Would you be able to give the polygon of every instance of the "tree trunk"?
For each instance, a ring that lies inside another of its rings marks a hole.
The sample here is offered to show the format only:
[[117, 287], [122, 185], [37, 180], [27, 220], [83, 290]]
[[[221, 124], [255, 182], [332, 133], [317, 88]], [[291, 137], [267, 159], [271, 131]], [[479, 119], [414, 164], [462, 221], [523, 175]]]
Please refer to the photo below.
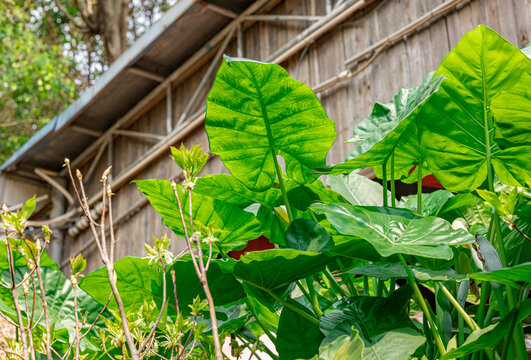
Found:
[[127, 40], [126, 36], [127, 32], [127, 26], [126, 22], [128, 13], [129, 3], [130, 0], [100, 0], [98, 3], [98, 15], [99, 32], [102, 36], [109, 62], [112, 62], [127, 49]]

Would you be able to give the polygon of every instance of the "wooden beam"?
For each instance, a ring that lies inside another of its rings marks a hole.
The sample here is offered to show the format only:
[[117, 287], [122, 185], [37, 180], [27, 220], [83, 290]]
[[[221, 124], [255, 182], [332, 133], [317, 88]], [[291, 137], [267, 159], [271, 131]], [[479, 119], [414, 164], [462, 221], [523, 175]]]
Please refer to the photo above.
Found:
[[133, 67], [128, 67], [128, 71], [134, 74], [160, 83], [164, 81], [165, 79], [164, 77], [154, 73], [150, 72], [149, 71]]
[[81, 133], [91, 135], [89, 136], [99, 137], [104, 134], [103, 133], [103, 132], [75, 125], [71, 125], [67, 127], [69, 128], [68, 129]]

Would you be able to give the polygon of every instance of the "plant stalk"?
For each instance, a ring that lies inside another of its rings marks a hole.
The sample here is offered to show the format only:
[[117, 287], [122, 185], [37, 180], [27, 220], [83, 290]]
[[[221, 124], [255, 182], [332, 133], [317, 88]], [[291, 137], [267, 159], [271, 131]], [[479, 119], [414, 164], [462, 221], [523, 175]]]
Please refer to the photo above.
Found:
[[421, 215], [422, 209], [422, 177], [423, 179], [422, 172], [422, 162], [417, 165], [418, 172], [417, 191], [417, 212], [420, 216]]
[[396, 206], [396, 198], [395, 191], [396, 193], [395, 184], [395, 155], [394, 150], [391, 156], [391, 175], [390, 173], [391, 179], [391, 206], [394, 207]]
[[319, 318], [323, 315], [323, 313], [320, 309], [316, 293], [313, 284], [314, 281], [312, 276], [309, 276], [306, 280], [307, 287], [308, 287], [310, 302], [315, 313], [318, 319]]
[[386, 207], [388, 206], [388, 199], [387, 195], [388, 191], [387, 174], [387, 160], [382, 166], [382, 175], [383, 195], [383, 206]]
[[440, 288], [464, 320], [473, 332], [474, 331], [481, 329], [480, 328], [461, 306], [459, 303], [442, 283], [438, 283]]
[[486, 302], [491, 292], [491, 286], [489, 282], [485, 281], [484, 280], [481, 284], [481, 291], [480, 302], [476, 316], [478, 326], [482, 329], [485, 325], [485, 316]]
[[334, 277], [328, 269], [329, 268], [325, 268], [323, 271], [323, 273], [328, 280], [330, 281], [331, 285], [337, 293], [341, 295], [344, 298], [348, 297], [347, 296], [347, 295], [341, 287], [337, 282]]
[[521, 288], [516, 305], [514, 311], [515, 311], [514, 316], [512, 320], [504, 347], [502, 355], [501, 360], [506, 360], [509, 352], [509, 348], [511, 343], [511, 336], [515, 342], [517, 357], [520, 360], [526, 360], [528, 356], [527, 355], [527, 351], [525, 347], [522, 349], [519, 347], [516, 341], [516, 337], [519, 337], [515, 330], [515, 327], [518, 321], [519, 310], [520, 310], [522, 296], [523, 292], [523, 288]]
[[430, 329], [435, 340], [437, 347], [441, 356], [447, 352], [443, 343], [440, 335], [432, 318], [427, 305], [422, 295], [414, 277], [402, 254], [397, 254], [400, 260], [408, 275], [409, 282], [413, 289], [417, 299], [417, 301], [422, 309], [425, 317], [426, 317], [429, 324]]
[[359, 295], [350, 277], [346, 272], [346, 269], [341, 261], [338, 257], [337, 262], [337, 263], [340, 268], [342, 273], [341, 276], [343, 280], [346, 284], [349, 291], [351, 297], [353, 296], [357, 296]]

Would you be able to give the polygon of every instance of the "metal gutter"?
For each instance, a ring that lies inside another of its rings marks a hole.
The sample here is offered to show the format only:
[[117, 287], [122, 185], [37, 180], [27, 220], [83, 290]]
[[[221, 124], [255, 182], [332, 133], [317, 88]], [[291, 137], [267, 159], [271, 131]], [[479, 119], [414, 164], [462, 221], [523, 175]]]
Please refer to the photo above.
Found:
[[65, 110], [55, 117], [32, 137], [18, 150], [0, 166], [0, 171], [6, 170], [17, 163], [27, 152], [39, 146], [44, 146], [52, 134], [65, 128], [96, 99], [99, 94], [110, 84], [113, 79], [133, 65], [146, 53], [157, 40], [177, 22], [177, 20], [187, 13], [190, 8], [197, 3], [197, 0], [180, 0], [172, 7], [168, 11], [162, 18], [151, 27], [129, 48], [117, 59], [114, 61], [106, 72], [72, 104]]

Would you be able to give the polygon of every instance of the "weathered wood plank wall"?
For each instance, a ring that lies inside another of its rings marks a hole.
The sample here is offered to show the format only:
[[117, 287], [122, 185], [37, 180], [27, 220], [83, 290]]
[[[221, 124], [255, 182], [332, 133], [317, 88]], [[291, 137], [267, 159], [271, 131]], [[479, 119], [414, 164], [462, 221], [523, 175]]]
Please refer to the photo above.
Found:
[[[319, 97], [330, 118], [335, 120], [338, 137], [329, 155], [328, 163], [339, 163], [351, 148], [351, 144], [344, 144], [351, 136], [353, 127], [370, 112], [375, 101], [387, 102], [401, 87], [410, 87], [418, 85], [426, 73], [435, 70], [441, 60], [466, 32], [481, 24], [491, 27], [514, 44], [521, 47], [527, 44], [530, 34], [531, 0], [471, 0], [457, 10], [432, 23], [383, 51], [368, 68], [350, 80], [343, 82], [320, 94]], [[312, 86], [316, 85], [344, 70], [344, 60], [354, 55], [413, 21], [442, 3], [442, 0], [388, 0], [377, 1], [313, 43], [302, 53], [297, 54], [283, 64], [292, 76]], [[144, 253], [143, 243], [166, 232], [170, 235], [171, 231], [161, 224], [159, 215], [142, 200], [143, 196], [132, 183], [116, 191], [113, 210], [115, 217], [133, 211], [130, 218], [124, 220], [117, 226], [116, 235], [118, 239], [117, 256], [140, 255]], [[264, 59], [311, 24], [304, 22], [280, 23], [260, 22], [251, 26], [243, 34], [243, 56], [254, 59]], [[146, 141], [118, 136], [113, 142], [113, 172], [118, 173], [140, 157], [152, 144]], [[165, 134], [166, 105], [163, 99], [129, 126], [131, 130], [160, 134]], [[208, 67], [208, 62], [198, 71], [174, 87], [172, 101], [175, 123], [191, 97]], [[274, 9], [271, 14], [312, 15], [325, 15], [324, 0], [285, 0]], [[93, 237], [86, 231], [74, 239], [66, 239], [64, 255], [65, 259], [83, 249], [83, 255], [88, 257], [90, 270], [101, 265], [94, 246], [87, 247]], [[170, 179], [178, 173], [177, 167], [167, 155], [150, 164], [136, 179], [156, 178]], [[187, 147], [198, 143], [208, 149], [207, 137], [203, 126], [199, 126], [183, 141]], [[212, 157], [206, 167], [204, 173], [227, 172], [217, 157]], [[103, 155], [95, 174], [101, 174], [109, 162], [107, 150]], [[225, 53], [235, 56], [237, 51], [235, 38]], [[205, 88], [194, 111], [200, 110], [209, 88]], [[97, 180], [90, 183], [90, 192], [94, 192], [98, 184]], [[183, 247], [174, 241], [171, 249], [177, 251]]]

